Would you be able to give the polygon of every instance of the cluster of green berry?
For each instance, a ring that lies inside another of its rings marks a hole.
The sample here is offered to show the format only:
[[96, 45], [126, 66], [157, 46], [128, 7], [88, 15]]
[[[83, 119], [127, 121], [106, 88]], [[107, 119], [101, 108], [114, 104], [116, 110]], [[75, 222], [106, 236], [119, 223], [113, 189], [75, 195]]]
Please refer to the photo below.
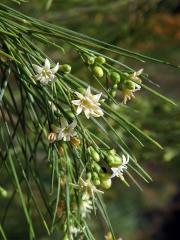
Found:
[[134, 92], [140, 89], [140, 86], [141, 80], [138, 76], [142, 73], [142, 70], [135, 72], [119, 71], [116, 70], [108, 64], [106, 63], [106, 59], [102, 56], [95, 56], [94, 54], [81, 52], [81, 56], [84, 62], [90, 69], [94, 76], [99, 79], [104, 77], [102, 76], [106, 76], [106, 80], [108, 84], [108, 91], [111, 97], [116, 97], [118, 89], [121, 93], [121, 95], [124, 101], [124, 98], [130, 99], [133, 95]]
[[105, 190], [110, 188], [112, 184], [111, 177], [112, 173], [109, 173], [106, 168], [105, 165], [109, 168], [116, 167], [120, 166], [122, 162], [122, 158], [116, 153], [115, 149], [109, 150], [101, 150], [99, 154], [91, 145], [88, 149], [90, 160], [88, 164], [88, 171], [87, 175], [88, 179], [92, 181], [94, 185], [99, 186]]

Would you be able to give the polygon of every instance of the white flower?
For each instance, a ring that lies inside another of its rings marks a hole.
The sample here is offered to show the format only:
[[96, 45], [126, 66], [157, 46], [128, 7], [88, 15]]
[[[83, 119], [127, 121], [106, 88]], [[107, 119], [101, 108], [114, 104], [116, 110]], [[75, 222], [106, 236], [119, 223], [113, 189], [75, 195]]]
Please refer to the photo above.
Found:
[[[81, 233], [81, 230], [78, 228], [74, 226], [70, 226], [69, 231], [71, 240], [72, 238], [73, 240], [75, 236], [76, 238], [78, 234]], [[74, 237], [73, 238], [73, 236], [74, 236]]]
[[94, 193], [99, 193], [103, 194], [104, 192], [98, 189], [93, 185], [89, 179], [85, 181], [80, 177], [79, 181], [79, 185], [75, 184], [72, 183], [71, 185], [78, 189], [79, 189], [86, 192], [92, 196], [93, 199], [94, 197]]
[[111, 169], [113, 172], [112, 176], [111, 177], [111, 178], [116, 177], [121, 177], [119, 178], [123, 179], [123, 174], [124, 170], [128, 169], [127, 168], [127, 165], [129, 161], [129, 155], [127, 155], [127, 159], [125, 155], [122, 155], [122, 160], [123, 160], [121, 165], [119, 167], [115, 168], [111, 168]]
[[80, 208], [80, 211], [83, 218], [85, 218], [87, 214], [91, 212], [93, 208], [92, 202], [90, 198], [90, 195], [86, 192], [85, 192], [82, 197]]
[[62, 140], [63, 138], [63, 141], [69, 141], [72, 139], [70, 138], [76, 136], [77, 133], [74, 131], [74, 127], [75, 128], [77, 124], [76, 120], [75, 120], [70, 124], [68, 124], [67, 120], [64, 118], [62, 118], [60, 119], [61, 127], [59, 130], [58, 137], [57, 135], [57, 140]]
[[75, 92], [75, 93], [79, 99], [80, 100], [73, 100], [72, 103], [77, 106], [77, 110], [76, 112], [78, 116], [83, 110], [85, 115], [89, 120], [90, 116], [97, 117], [103, 116], [103, 112], [101, 108], [100, 109], [100, 105], [99, 101], [102, 93], [96, 94], [97, 95], [92, 95], [90, 87], [89, 86], [83, 96], [81, 93], [77, 92]]
[[35, 71], [37, 74], [35, 76], [36, 80], [40, 82], [40, 83], [45, 85], [54, 80], [55, 74], [58, 71], [59, 67], [59, 63], [57, 63], [55, 67], [51, 69], [50, 67], [50, 63], [48, 59], [46, 57], [44, 66], [41, 66], [43, 67], [33, 64], [33, 67]]

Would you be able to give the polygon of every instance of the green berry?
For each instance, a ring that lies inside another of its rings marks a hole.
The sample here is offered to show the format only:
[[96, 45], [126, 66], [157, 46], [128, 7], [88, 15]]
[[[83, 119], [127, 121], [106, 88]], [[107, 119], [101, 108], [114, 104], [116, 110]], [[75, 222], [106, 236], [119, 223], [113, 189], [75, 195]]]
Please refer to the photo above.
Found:
[[94, 181], [93, 179], [93, 182], [96, 186], [101, 184], [100, 180], [99, 179], [95, 179]]
[[107, 155], [107, 159], [106, 157], [107, 161], [107, 163], [110, 164], [113, 162], [114, 162], [114, 156], [112, 155]]
[[110, 75], [110, 79], [114, 82], [118, 84], [121, 80], [120, 74], [117, 72], [111, 72]]
[[130, 80], [127, 80], [127, 82], [126, 80], [124, 84], [126, 88], [130, 90], [134, 90], [135, 88], [135, 83]]
[[0, 187], [0, 196], [4, 197], [5, 199], [8, 195], [8, 194], [6, 190], [4, 188]]
[[112, 180], [110, 178], [106, 180], [102, 180], [101, 183], [101, 187], [106, 190], [110, 188], [112, 184]]
[[111, 176], [111, 174], [109, 173], [101, 173], [99, 174], [100, 180], [106, 180], [110, 178]]
[[93, 56], [88, 55], [84, 55], [84, 59], [86, 63], [90, 65], [94, 64], [95, 61], [95, 57]]
[[101, 56], [97, 56], [95, 60], [96, 62], [100, 64], [104, 64], [106, 61], [106, 59], [105, 58]]
[[114, 149], [112, 149], [108, 151], [109, 154], [114, 155], [116, 154], [116, 150]]
[[100, 160], [100, 156], [91, 145], [88, 149], [88, 151], [90, 155], [93, 159], [94, 161], [99, 162]]
[[91, 179], [92, 175], [89, 171], [87, 174], [87, 179]]
[[93, 74], [98, 78], [102, 78], [104, 74], [104, 73], [102, 68], [98, 66], [94, 66], [93, 70]]
[[101, 168], [98, 164], [94, 162], [93, 166], [94, 172], [95, 170], [98, 174], [99, 173], [101, 172]]
[[117, 84], [114, 84], [112, 88], [113, 90], [117, 90], [118, 86]]
[[71, 71], [71, 66], [67, 64], [62, 64], [64, 65], [60, 65], [59, 70], [60, 68], [60, 71], [64, 73], [64, 74], [72, 72]]
[[111, 96], [114, 97], [116, 96], [116, 90], [112, 90], [110, 93]]

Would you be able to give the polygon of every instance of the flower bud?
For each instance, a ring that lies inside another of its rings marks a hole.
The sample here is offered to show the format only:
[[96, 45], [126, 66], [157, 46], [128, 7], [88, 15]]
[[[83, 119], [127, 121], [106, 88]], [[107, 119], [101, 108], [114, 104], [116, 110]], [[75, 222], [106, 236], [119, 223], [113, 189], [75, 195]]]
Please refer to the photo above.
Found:
[[80, 143], [80, 139], [76, 137], [71, 137], [70, 141], [72, 145], [72, 146], [76, 148], [79, 147]]
[[93, 180], [98, 179], [99, 179], [99, 175], [95, 172], [93, 172], [92, 175]]
[[0, 187], [0, 196], [4, 197], [5, 199], [8, 195], [8, 194], [6, 190], [4, 188]]
[[108, 162], [110, 167], [117, 167], [122, 164], [122, 161], [121, 156], [120, 158], [117, 154], [116, 156], [113, 156], [113, 161], [109, 162]]
[[64, 156], [64, 149], [60, 144], [58, 147], [58, 152], [60, 156]]
[[88, 149], [88, 151], [90, 155], [93, 159], [94, 160], [97, 162], [101, 161], [100, 160], [100, 156], [91, 145]]
[[48, 139], [50, 143], [51, 143], [55, 142], [57, 138], [57, 134], [52, 132], [50, 134], [49, 132]]
[[113, 97], [117, 96], [116, 95], [116, 90], [112, 90], [111, 92], [110, 90], [110, 95]]
[[102, 184], [101, 183], [99, 179], [94, 179], [93, 181], [94, 185], [98, 186], [98, 185]]
[[100, 180], [106, 180], [110, 178], [112, 174], [108, 173], [101, 173], [99, 174]]
[[71, 71], [71, 66], [67, 64], [64, 64], [59, 66], [60, 71], [64, 73], [64, 74], [72, 72]]
[[117, 90], [118, 86], [117, 84], [114, 84], [112, 87], [113, 90]]
[[104, 74], [104, 73], [102, 68], [98, 66], [94, 66], [93, 70], [93, 74], [98, 78], [102, 78]]
[[95, 162], [93, 164], [93, 170], [97, 172], [98, 173], [102, 172], [101, 171], [101, 167]]
[[82, 56], [84, 57], [85, 62], [89, 65], [90, 65], [94, 64], [95, 60], [95, 57], [93, 56], [87, 55]]
[[100, 64], [104, 64], [106, 61], [106, 59], [105, 58], [101, 56], [97, 56], [95, 60], [96, 62]]
[[101, 180], [101, 186], [102, 188], [107, 190], [108, 189], [110, 188], [112, 184], [112, 180], [110, 178], [106, 180]]
[[130, 90], [134, 90], [135, 88], [135, 83], [130, 80], [127, 80], [127, 82], [126, 80], [124, 84], [126, 88]]
[[111, 72], [110, 75], [110, 79], [114, 82], [118, 84], [121, 80], [121, 77], [119, 73], [117, 72]]
[[87, 174], [87, 179], [89, 179], [90, 180], [92, 176], [92, 175], [89, 171]]

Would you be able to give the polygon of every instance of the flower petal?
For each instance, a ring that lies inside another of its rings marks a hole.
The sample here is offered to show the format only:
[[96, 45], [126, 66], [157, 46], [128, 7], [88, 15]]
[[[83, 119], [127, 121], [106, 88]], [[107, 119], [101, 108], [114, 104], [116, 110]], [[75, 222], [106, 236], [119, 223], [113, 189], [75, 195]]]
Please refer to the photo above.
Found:
[[141, 69], [136, 72], [137, 77], [138, 76], [141, 75], [144, 70], [142, 67]]
[[42, 72], [43, 68], [35, 64], [32, 64], [33, 68], [34, 69], [36, 73], [40, 74]]
[[98, 102], [102, 94], [103, 93], [100, 93], [93, 96], [93, 98], [94, 100]]
[[89, 85], [85, 93], [86, 96], [91, 96], [91, 89]]
[[59, 67], [59, 63], [57, 63], [55, 67], [51, 69], [51, 72], [54, 74], [58, 71]]
[[67, 120], [63, 117], [60, 118], [61, 127], [62, 129], [68, 126], [68, 124]]
[[45, 62], [45, 63], [44, 67], [48, 70], [50, 70], [50, 63], [48, 59], [46, 57]]
[[70, 126], [73, 130], [77, 125], [77, 121], [74, 119], [72, 123], [71, 122]]
[[79, 115], [82, 111], [83, 110], [81, 106], [79, 106], [76, 111], [76, 114]]
[[77, 92], [75, 92], [75, 93], [79, 99], [83, 99], [84, 97], [81, 93]]
[[88, 108], [86, 108], [85, 110], [84, 108], [84, 113], [87, 119], [91, 118], [90, 117], [90, 112]]
[[71, 102], [75, 105], [80, 105], [81, 101], [82, 100], [74, 100]]

